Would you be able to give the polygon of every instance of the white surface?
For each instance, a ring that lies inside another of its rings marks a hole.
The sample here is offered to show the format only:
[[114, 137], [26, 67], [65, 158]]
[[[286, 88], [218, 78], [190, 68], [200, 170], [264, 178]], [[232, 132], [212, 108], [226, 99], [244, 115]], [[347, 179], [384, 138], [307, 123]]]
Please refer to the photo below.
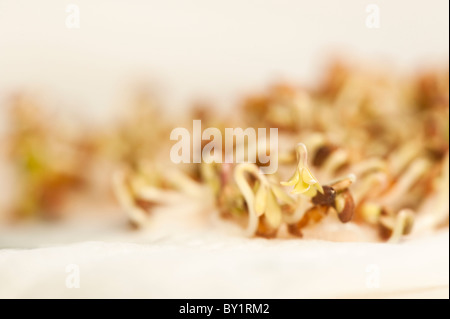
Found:
[[[111, 213], [112, 218], [106, 219], [104, 214], [95, 219], [73, 221], [58, 225], [24, 225], [14, 228], [0, 228], [0, 298], [79, 298], [292, 298], [336, 298], [359, 297], [364, 298], [449, 297], [449, 229], [416, 238], [407, 238], [399, 244], [378, 243], [332, 242], [302, 239], [276, 239], [244, 238], [240, 227], [217, 218], [206, 197], [202, 202], [181, 197], [176, 204], [154, 210], [148, 229], [137, 231], [128, 230], [123, 216]], [[66, 287], [66, 266], [77, 264], [80, 271], [80, 288], [70, 289]], [[351, 227], [337, 222], [334, 228], [325, 228], [336, 235]], [[371, 288], [369, 284], [378, 278], [379, 288]]]
[[[406, 239], [401, 244], [345, 243], [297, 239], [277, 239], [273, 240], [244, 238], [238, 229], [216, 217], [204, 200], [201, 205], [195, 201], [181, 200], [177, 205], [161, 208], [154, 212], [149, 227], [142, 231], [127, 231], [123, 219], [92, 222], [86, 225], [82, 222], [43, 228], [32, 226], [0, 231], [0, 245], [9, 249], [0, 249], [0, 297], [14, 298], [21, 297], [79, 297], [218, 298], [384, 297], [448, 297], [449, 277], [449, 229], [415, 239]], [[71, 264], [79, 265], [80, 272], [80, 289], [68, 289], [65, 284], [67, 276], [66, 267]], [[371, 288], [367, 284], [375, 273], [370, 271], [374, 264], [379, 274], [379, 288]], [[17, 247], [38, 247], [30, 249], [11, 249]]]
[[[449, 237], [447, 231], [435, 236], [401, 244], [334, 243], [318, 241], [249, 239], [224, 237], [211, 234], [200, 236], [181, 236], [156, 240], [143, 244], [121, 243], [87, 242], [64, 246], [26, 250], [0, 250], [0, 297], [62, 297], [89, 297], [210, 298], [279, 298], [334, 297], [448, 297], [449, 273]], [[68, 264], [77, 264], [80, 269], [80, 289], [66, 289], [65, 281], [68, 274], [65, 270]], [[370, 264], [378, 266], [380, 277], [380, 288], [368, 288]]]

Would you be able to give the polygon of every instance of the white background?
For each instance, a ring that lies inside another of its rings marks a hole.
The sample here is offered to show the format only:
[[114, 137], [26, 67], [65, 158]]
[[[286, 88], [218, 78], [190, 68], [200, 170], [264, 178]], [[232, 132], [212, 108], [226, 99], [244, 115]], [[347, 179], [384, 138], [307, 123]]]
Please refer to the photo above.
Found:
[[[156, 87], [166, 106], [171, 109], [183, 107], [197, 98], [206, 98], [226, 109], [245, 93], [264, 88], [275, 80], [286, 79], [297, 84], [310, 83], [321, 73], [325, 62], [337, 52], [372, 62], [377, 61], [397, 69], [415, 70], [421, 66], [448, 62], [449, 30], [449, 2], [445, 0], [394, 1], [382, 0], [371, 1], [351, 0], [338, 1], [326, 0], [311, 1], [277, 0], [248, 1], [236, 0], [219, 1], [205, 0], [130, 1], [76, 0], [69, 1], [53, 0], [27, 1], [19, 0], [0, 0], [0, 98], [6, 96], [13, 90], [25, 88], [45, 93], [52, 101], [102, 117], [123, 101], [128, 88], [138, 79], [145, 79]], [[371, 3], [379, 4], [381, 16], [381, 29], [369, 29], [365, 26], [366, 6]], [[77, 4], [80, 9], [81, 29], [66, 29], [66, 6], [71, 3]]]

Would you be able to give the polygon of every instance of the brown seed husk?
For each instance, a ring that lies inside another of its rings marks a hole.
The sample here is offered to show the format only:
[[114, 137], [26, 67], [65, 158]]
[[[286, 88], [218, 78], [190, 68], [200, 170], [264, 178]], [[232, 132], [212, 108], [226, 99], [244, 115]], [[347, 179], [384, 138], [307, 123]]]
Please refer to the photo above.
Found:
[[318, 205], [333, 206], [335, 201], [336, 196], [336, 192], [332, 187], [328, 186], [323, 186], [323, 189], [324, 193], [317, 192], [316, 196], [312, 197], [312, 201], [314, 205]]
[[[355, 204], [352, 196], [349, 190], [346, 190], [337, 196], [335, 203], [334, 207], [338, 213], [338, 216], [341, 222], [345, 223], [350, 221], [353, 218], [355, 210]], [[336, 203], [339, 200], [343, 200], [343, 207], [339, 207]]]
[[288, 231], [293, 235], [300, 237], [304, 236], [303, 235], [301, 230], [305, 227], [311, 224], [315, 224], [321, 221], [326, 215], [328, 211], [329, 206], [320, 205], [316, 205], [305, 212], [303, 217], [298, 223], [288, 225]]

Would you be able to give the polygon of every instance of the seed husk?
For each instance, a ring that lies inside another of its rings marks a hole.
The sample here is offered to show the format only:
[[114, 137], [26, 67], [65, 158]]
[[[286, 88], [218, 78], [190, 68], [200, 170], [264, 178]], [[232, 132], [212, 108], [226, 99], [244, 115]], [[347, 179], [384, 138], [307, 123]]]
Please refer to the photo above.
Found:
[[328, 186], [323, 186], [323, 194], [319, 192], [312, 198], [312, 202], [314, 205], [318, 205], [333, 206], [335, 201], [336, 196], [336, 192], [332, 187]]
[[266, 217], [264, 215], [259, 218], [259, 220], [258, 227], [256, 232], [256, 236], [259, 236], [267, 238], [272, 238], [276, 237], [278, 230], [279, 229], [271, 227], [269, 222], [268, 222]]
[[299, 222], [292, 224], [288, 225], [288, 231], [293, 235], [300, 237], [304, 236], [303, 235], [301, 230], [305, 227], [311, 224], [315, 224], [321, 221], [326, 215], [328, 211], [329, 207], [322, 205], [317, 205], [312, 207], [306, 211], [303, 217]]
[[337, 147], [333, 145], [324, 145], [320, 147], [317, 150], [312, 163], [313, 163], [314, 166], [319, 167], [323, 164], [330, 154], [337, 149]]
[[337, 195], [334, 207], [338, 213], [338, 216], [341, 222], [345, 223], [350, 221], [353, 218], [355, 210], [355, 204], [352, 196], [349, 190], [346, 190], [341, 193]]

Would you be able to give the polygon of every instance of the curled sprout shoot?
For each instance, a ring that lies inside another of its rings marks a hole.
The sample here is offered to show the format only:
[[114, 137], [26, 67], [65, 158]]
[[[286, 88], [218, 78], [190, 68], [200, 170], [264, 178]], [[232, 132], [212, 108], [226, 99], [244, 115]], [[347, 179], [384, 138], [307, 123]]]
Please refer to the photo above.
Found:
[[112, 180], [113, 182], [113, 189], [117, 199], [127, 214], [129, 219], [132, 224], [137, 226], [141, 226], [146, 224], [148, 220], [146, 211], [137, 205], [135, 199], [133, 192], [127, 180], [127, 174], [123, 171], [118, 171], [113, 174]]
[[[282, 222], [282, 208], [278, 202], [278, 200], [289, 205], [295, 205], [294, 200], [280, 189], [278, 186], [272, 183], [263, 175], [255, 164], [243, 163], [235, 167], [234, 175], [235, 181], [243, 196], [247, 204], [248, 208], [249, 219], [246, 234], [251, 237], [257, 233], [260, 220], [261, 217], [264, 217], [265, 221], [271, 230], [277, 230], [280, 226]], [[250, 184], [247, 175], [253, 176], [257, 182], [253, 188]]]
[[302, 194], [311, 198], [315, 196], [319, 192], [323, 194], [324, 192], [322, 187], [316, 178], [312, 174], [308, 167], [307, 160], [307, 151], [306, 147], [303, 143], [299, 143], [296, 148], [297, 158], [297, 167], [293, 176], [286, 182], [280, 182], [284, 186], [294, 186], [292, 193], [295, 194]]

